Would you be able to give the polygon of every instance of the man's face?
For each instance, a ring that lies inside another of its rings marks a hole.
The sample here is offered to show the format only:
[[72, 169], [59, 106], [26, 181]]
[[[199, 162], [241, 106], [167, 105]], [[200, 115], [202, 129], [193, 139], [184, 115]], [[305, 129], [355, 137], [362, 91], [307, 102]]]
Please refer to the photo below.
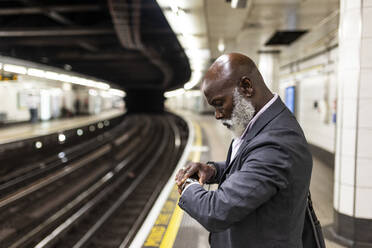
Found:
[[218, 120], [231, 131], [234, 137], [240, 137], [243, 132], [251, 119], [254, 117], [255, 110], [251, 102], [238, 92], [238, 90], [236, 87], [223, 89], [216, 87], [210, 88], [203, 86], [203, 91], [209, 104], [215, 108], [215, 118]]
[[232, 112], [233, 108], [233, 88], [224, 88], [223, 85], [217, 84], [216, 83], [214, 87], [207, 87], [209, 86], [206, 82], [203, 86], [203, 91], [206, 98], [208, 102], [211, 106], [215, 108], [215, 117], [217, 120], [230, 119], [231, 117]]

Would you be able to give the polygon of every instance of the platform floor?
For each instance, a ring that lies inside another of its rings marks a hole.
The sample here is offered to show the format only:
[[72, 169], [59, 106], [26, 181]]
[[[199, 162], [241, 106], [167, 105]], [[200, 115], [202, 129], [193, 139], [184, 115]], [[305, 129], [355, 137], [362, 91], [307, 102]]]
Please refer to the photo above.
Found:
[[125, 112], [122, 110], [114, 109], [96, 115], [82, 116], [60, 119], [58, 119], [36, 123], [30, 123], [22, 124], [0, 128], [0, 144], [2, 144], [24, 139], [45, 135], [86, 125], [102, 120], [110, 119], [123, 114]]
[[[211, 160], [218, 161], [225, 160], [226, 158], [227, 151], [231, 141], [231, 136], [228, 130], [217, 121], [216, 121], [212, 115], [197, 115], [189, 112], [179, 111], [178, 114], [198, 123], [202, 127], [203, 135], [203, 146], [207, 146], [209, 147], [208, 151], [202, 153], [201, 161], [206, 161]], [[330, 225], [333, 221], [333, 205], [332, 201], [333, 197], [333, 169], [323, 163], [314, 157], [314, 164], [311, 183], [311, 190], [314, 207], [322, 226]], [[177, 234], [173, 248], [208, 248], [208, 232], [198, 223], [185, 213], [183, 216], [180, 227]], [[344, 247], [327, 240], [326, 241], [327, 248], [340, 248]]]

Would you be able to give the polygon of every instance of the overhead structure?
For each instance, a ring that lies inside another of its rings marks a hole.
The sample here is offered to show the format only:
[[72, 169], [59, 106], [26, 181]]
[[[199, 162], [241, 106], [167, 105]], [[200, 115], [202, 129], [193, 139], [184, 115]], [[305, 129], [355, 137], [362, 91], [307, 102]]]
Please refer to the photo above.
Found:
[[30, 0], [0, 1], [0, 55], [18, 58], [66, 69], [110, 82], [124, 89], [127, 93], [127, 105], [129, 111], [155, 111], [162, 110], [163, 96], [164, 91], [182, 86], [190, 79], [191, 71], [188, 59], [176, 36], [169, 25], [156, 1], [138, 0], [93, 0], [89, 1], [77, 0], [48, 1]]

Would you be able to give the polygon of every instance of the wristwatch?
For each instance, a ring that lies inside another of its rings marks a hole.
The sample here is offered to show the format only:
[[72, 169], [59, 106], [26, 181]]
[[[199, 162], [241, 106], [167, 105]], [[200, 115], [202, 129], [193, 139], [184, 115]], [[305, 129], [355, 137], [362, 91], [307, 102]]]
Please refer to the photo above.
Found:
[[194, 182], [198, 182], [199, 181], [193, 178], [187, 178], [183, 184], [181, 188], [183, 192], [184, 188], [185, 190], [186, 185]]

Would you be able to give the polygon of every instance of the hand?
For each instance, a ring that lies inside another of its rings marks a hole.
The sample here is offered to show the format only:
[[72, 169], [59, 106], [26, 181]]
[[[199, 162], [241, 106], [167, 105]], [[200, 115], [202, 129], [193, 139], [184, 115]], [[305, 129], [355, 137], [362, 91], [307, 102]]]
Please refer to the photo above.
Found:
[[207, 181], [215, 176], [216, 172], [216, 169], [212, 166], [207, 164], [201, 163], [197, 163], [191, 162], [184, 168], [179, 170], [176, 176], [175, 180], [178, 187], [179, 192], [183, 192], [181, 188], [187, 178], [189, 178], [193, 176], [198, 176], [198, 180], [201, 185], [202, 185]]

